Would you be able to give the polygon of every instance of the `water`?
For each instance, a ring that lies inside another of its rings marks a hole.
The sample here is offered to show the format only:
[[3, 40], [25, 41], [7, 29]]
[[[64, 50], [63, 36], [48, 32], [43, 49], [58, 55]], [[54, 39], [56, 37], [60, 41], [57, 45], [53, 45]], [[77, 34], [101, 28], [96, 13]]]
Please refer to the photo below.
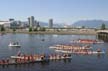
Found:
[[[40, 53], [51, 54], [56, 52], [52, 49], [50, 49], [47, 47], [57, 44], [71, 44], [71, 42], [69, 41], [81, 38], [94, 39], [96, 39], [96, 36], [92, 35], [43, 35], [27, 34], [3, 34], [5, 35], [0, 35], [0, 59], [6, 58], [12, 55], [18, 54], [16, 53], [20, 50], [22, 53], [29, 54], [42, 54]], [[18, 65], [2, 66], [0, 66], [0, 71], [103, 71], [101, 70], [106, 71], [108, 70], [108, 53], [100, 55], [73, 55], [71, 60], [59, 60], [47, 62], [39, 63], [30, 64]], [[95, 51], [98, 48], [100, 48], [107, 52], [108, 52], [108, 43], [105, 43], [101, 44], [97, 44], [91, 45], [94, 49]], [[21, 44], [21, 48], [12, 48], [8, 47], [8, 44], [12, 41], [17, 41]], [[44, 38], [44, 42], [43, 40]]]

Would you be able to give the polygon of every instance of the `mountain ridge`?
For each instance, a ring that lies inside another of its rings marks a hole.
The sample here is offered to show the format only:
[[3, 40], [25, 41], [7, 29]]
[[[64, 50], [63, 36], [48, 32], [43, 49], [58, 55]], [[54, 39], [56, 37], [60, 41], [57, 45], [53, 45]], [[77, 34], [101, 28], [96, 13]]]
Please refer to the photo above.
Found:
[[100, 20], [82, 20], [78, 21], [71, 25], [76, 27], [81, 26], [79, 27], [83, 26], [91, 28], [100, 28], [103, 23], [108, 27], [108, 21]]

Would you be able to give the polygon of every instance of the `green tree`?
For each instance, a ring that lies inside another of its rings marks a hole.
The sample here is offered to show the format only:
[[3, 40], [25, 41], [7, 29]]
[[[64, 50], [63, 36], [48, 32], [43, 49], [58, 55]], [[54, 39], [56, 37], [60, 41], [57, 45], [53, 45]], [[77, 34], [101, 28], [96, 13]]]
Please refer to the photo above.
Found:
[[0, 29], [0, 31], [5, 31], [5, 30], [4, 26], [1, 26]]
[[31, 26], [29, 29], [29, 32], [33, 31], [32, 30]]
[[14, 32], [17, 30], [14, 28], [13, 31]]
[[86, 26], [82, 26], [82, 29], [86, 28], [84, 27]]
[[37, 27], [36, 29], [35, 27], [33, 31], [38, 31]]
[[103, 23], [101, 26], [101, 30], [105, 30], [106, 29], [106, 25]]
[[46, 31], [46, 28], [45, 27], [41, 27], [40, 30], [41, 31]]

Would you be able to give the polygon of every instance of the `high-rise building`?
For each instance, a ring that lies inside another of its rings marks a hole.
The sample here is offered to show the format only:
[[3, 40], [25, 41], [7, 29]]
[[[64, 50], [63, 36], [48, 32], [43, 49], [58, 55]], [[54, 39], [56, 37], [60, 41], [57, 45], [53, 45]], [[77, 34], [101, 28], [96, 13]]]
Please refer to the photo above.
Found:
[[39, 23], [40, 22], [35, 20], [35, 25], [33, 26], [38, 27], [40, 27]]
[[37, 27], [37, 21], [35, 19], [34, 24], [34, 26]]
[[35, 22], [34, 20], [34, 16], [32, 16], [28, 18], [29, 27], [33, 27]]
[[53, 28], [53, 19], [49, 19], [49, 28]]
[[37, 23], [37, 27], [40, 27], [40, 25], [38, 21]]
[[30, 22], [30, 18], [29, 16], [28, 21], [29, 27], [31, 27]]
[[37, 21], [35, 19], [34, 24], [34, 26], [37, 27]]

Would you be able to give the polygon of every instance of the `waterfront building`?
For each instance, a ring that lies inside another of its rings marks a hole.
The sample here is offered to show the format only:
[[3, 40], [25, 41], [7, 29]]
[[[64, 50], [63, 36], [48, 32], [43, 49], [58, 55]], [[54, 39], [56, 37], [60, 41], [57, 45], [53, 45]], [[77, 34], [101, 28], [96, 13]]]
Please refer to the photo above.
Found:
[[21, 28], [25, 28], [29, 27], [28, 22], [24, 21], [20, 23], [22, 24], [20, 26]]
[[4, 26], [6, 28], [17, 28], [18, 26], [18, 21], [15, 21], [15, 20], [11, 18], [12, 19], [10, 19], [7, 21], [0, 21], [0, 25]]
[[35, 20], [35, 25], [33, 26], [37, 27], [41, 27], [40, 26], [39, 22]]
[[34, 24], [34, 26], [37, 27], [37, 21], [35, 19]]
[[34, 20], [34, 16], [32, 16], [28, 18], [29, 27], [33, 27], [35, 22]]
[[49, 19], [49, 28], [53, 28], [53, 19]]
[[31, 27], [30, 22], [30, 18], [29, 16], [28, 21], [29, 27]]
[[12, 29], [16, 29], [20, 28], [21, 24], [21, 21], [17, 21], [11, 18], [9, 20], [10, 23], [10, 27], [8, 27]]
[[11, 29], [15, 29], [19, 28], [20, 24], [19, 26], [18, 21], [13, 21], [10, 23], [10, 27]]
[[38, 21], [37, 23], [37, 27], [40, 27], [40, 25]]
[[3, 27], [9, 28], [10, 26], [10, 21], [0, 21], [0, 26], [5, 26]]

